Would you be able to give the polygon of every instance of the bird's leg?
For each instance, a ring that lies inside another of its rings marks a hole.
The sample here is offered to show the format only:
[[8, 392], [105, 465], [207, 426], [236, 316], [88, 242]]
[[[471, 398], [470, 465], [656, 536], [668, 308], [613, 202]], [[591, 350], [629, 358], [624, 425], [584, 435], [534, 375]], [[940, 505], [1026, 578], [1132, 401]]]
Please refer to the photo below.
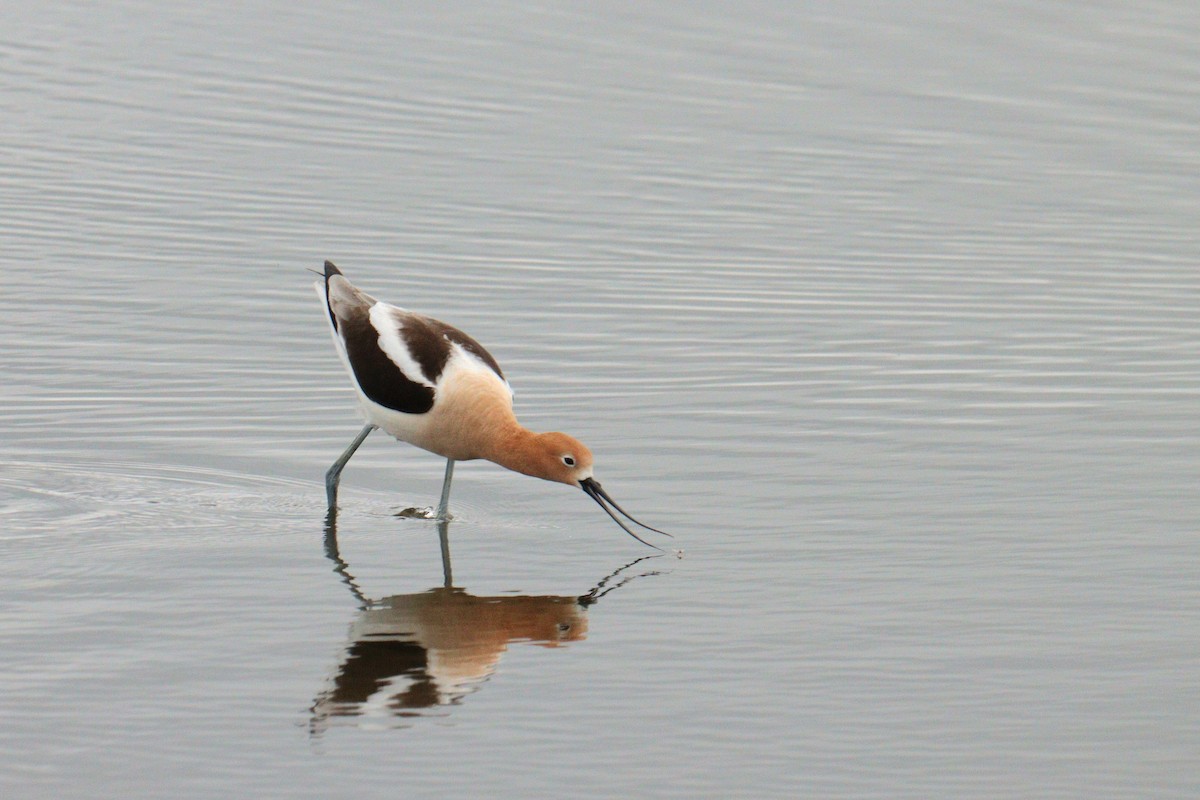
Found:
[[455, 461], [452, 459], [447, 459], [444, 481], [440, 501], [435, 514], [435, 519], [444, 521], [449, 519], [449, 496]]
[[327, 504], [330, 509], [336, 508], [337, 492], [341, 472], [351, 457], [371, 432], [376, 429], [375, 425], [367, 423], [354, 440], [329, 469], [326, 474]]
[[444, 588], [453, 588], [453, 581], [450, 554], [448, 534], [448, 520], [444, 519], [440, 519], [437, 524], [441, 549], [444, 580]]

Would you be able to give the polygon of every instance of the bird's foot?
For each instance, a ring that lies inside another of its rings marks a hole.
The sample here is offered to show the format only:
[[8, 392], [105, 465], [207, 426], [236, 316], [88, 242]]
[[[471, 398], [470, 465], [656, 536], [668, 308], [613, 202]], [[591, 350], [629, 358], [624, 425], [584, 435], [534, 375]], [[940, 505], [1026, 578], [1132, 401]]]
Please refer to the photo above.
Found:
[[395, 512], [394, 516], [398, 518], [411, 519], [419, 519], [443, 521], [450, 521], [454, 517], [446, 511], [439, 515], [438, 511], [431, 507], [410, 507]]

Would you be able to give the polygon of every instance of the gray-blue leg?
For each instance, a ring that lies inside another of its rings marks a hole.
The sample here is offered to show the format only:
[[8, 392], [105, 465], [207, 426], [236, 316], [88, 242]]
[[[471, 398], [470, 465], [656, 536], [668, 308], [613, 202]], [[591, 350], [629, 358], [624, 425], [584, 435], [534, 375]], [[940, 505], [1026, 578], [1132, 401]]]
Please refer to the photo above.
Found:
[[448, 529], [449, 525], [448, 520], [442, 519], [437, 522], [442, 558], [444, 581], [444, 587], [449, 588], [453, 587], [453, 581], [448, 536]]
[[342, 454], [329, 469], [326, 474], [327, 504], [330, 509], [336, 508], [337, 491], [341, 473], [346, 464], [365, 439], [377, 427], [372, 424], [367, 424]]
[[440, 501], [436, 511], [435, 518], [443, 521], [449, 519], [449, 511], [448, 507], [450, 490], [455, 461], [452, 459], [447, 459], [447, 463], [442, 491]]

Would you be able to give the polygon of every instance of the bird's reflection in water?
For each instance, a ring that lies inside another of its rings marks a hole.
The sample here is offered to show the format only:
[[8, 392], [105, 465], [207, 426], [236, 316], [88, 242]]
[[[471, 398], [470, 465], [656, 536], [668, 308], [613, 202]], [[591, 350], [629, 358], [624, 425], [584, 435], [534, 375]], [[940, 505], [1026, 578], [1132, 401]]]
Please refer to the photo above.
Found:
[[453, 585], [446, 522], [438, 523], [445, 585], [413, 594], [402, 594], [371, 601], [362, 592], [338, 550], [335, 514], [327, 519], [325, 534], [326, 555], [334, 562], [334, 568], [358, 601], [360, 610], [351, 627], [350, 638], [336, 672], [311, 707], [310, 731], [316, 735], [333, 723], [402, 725], [412, 717], [444, 714], [489, 678], [510, 643], [519, 642], [554, 647], [585, 638], [588, 625], [587, 610], [603, 596], [633, 579], [659, 573], [628, 571], [651, 556], [636, 560], [609, 574], [588, 592], [579, 596], [475, 596]]

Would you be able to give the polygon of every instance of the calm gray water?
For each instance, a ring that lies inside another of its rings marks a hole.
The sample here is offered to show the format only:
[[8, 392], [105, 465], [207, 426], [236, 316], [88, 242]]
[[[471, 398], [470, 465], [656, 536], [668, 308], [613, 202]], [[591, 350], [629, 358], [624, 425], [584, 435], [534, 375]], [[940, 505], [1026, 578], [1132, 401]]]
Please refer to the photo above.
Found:
[[[1200, 9], [1189, 3], [871, 3], [632, 4], [587, 11], [530, 2], [394, 8], [283, 4], [238, 8], [6, 3], [0, 50], [0, 794], [7, 798], [452, 797], [1195, 797], [1200, 790], [1200, 147]], [[526, 425], [572, 432], [592, 446], [604, 485], [638, 517], [676, 533], [675, 554], [652, 558], [579, 493], [473, 462], [459, 466], [445, 564], [436, 525], [396, 513], [437, 502], [441, 460], [375, 434], [346, 469], [336, 530], [326, 527], [322, 474], [361, 425], [305, 271], [328, 257], [374, 295], [457, 323], [485, 343], [506, 369]]]

